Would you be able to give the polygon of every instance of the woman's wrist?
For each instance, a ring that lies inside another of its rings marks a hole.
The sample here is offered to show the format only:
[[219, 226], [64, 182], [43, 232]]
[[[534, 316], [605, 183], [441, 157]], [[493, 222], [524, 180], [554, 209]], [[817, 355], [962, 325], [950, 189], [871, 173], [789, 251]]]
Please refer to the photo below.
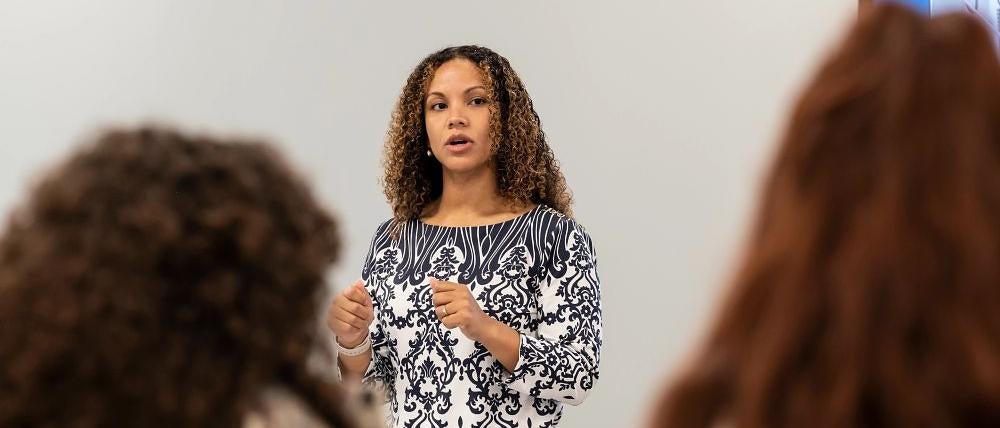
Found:
[[486, 317], [486, 321], [484, 321], [477, 339], [474, 340], [485, 345], [492, 345], [504, 341], [503, 339], [512, 332], [517, 333], [514, 329], [500, 321], [494, 319], [490, 317]]
[[473, 332], [475, 337], [470, 337], [471, 340], [485, 344], [493, 342], [493, 340], [497, 335], [499, 329], [502, 323], [490, 317], [483, 314], [483, 318]]
[[483, 324], [481, 336], [476, 341], [482, 344], [508, 371], [512, 371], [517, 364], [520, 345], [520, 332], [501, 322], [492, 318], [487, 317], [489, 321]]
[[361, 348], [365, 345], [367, 340], [371, 336], [365, 335], [357, 339], [349, 341], [343, 341], [342, 338], [336, 337], [334, 341], [338, 351], [342, 354], [350, 354], [362, 351]]

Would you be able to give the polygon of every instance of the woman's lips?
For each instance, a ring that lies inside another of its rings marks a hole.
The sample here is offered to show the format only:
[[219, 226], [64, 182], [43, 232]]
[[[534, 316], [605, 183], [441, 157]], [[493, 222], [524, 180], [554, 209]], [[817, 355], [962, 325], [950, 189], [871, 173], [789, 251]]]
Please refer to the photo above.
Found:
[[457, 141], [455, 142], [451, 142], [445, 145], [445, 149], [452, 154], [462, 154], [470, 150], [473, 143], [470, 141]]

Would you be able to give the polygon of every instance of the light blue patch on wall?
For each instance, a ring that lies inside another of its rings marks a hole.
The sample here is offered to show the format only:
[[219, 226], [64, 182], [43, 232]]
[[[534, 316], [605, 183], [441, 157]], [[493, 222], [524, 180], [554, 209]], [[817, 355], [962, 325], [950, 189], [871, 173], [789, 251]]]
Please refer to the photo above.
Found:
[[[903, 4], [910, 7], [919, 12], [926, 15], [930, 15], [932, 9], [930, 4], [935, 0], [877, 0], [877, 2], [882, 3], [894, 3]], [[959, 2], [963, 2], [965, 0], [958, 0]]]

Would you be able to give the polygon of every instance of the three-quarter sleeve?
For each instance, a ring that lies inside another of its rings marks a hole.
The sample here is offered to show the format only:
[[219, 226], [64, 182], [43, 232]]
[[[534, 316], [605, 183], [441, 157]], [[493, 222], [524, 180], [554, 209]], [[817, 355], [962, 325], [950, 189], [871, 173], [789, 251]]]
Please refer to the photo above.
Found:
[[548, 255], [543, 277], [538, 281], [539, 324], [536, 333], [521, 333], [519, 359], [510, 376], [508, 385], [513, 389], [537, 398], [550, 399], [573, 405], [583, 403], [599, 376], [599, 362], [602, 343], [602, 323], [600, 283], [596, 268], [596, 259], [591, 239], [581, 226], [569, 219], [563, 219], [555, 224], [545, 244], [545, 251]]
[[395, 378], [395, 374], [389, 359], [389, 354], [392, 350], [387, 340], [388, 337], [384, 331], [381, 323], [377, 318], [370, 327], [371, 340], [372, 344], [372, 359], [363, 377], [363, 382], [377, 385], [384, 389], [388, 392], [393, 390], [393, 382]]
[[365, 288], [372, 299], [375, 318], [369, 327], [372, 351], [372, 359], [362, 379], [364, 383], [375, 384], [390, 393], [394, 390], [395, 368], [390, 359], [395, 344], [390, 342], [389, 337], [386, 333], [384, 325], [387, 314], [386, 302], [388, 286], [385, 282], [387, 270], [391, 270], [395, 262], [391, 249], [386, 252], [384, 239], [386, 230], [389, 226], [389, 221], [380, 225], [369, 247], [362, 270], [362, 279]]

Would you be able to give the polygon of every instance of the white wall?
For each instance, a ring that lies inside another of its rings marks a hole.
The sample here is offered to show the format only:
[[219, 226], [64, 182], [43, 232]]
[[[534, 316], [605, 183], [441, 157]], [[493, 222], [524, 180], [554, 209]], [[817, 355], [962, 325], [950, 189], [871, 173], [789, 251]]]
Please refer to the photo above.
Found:
[[681, 362], [712, 313], [713, 300], [729, 272], [753, 203], [757, 182], [794, 92], [857, 10], [855, 0], [569, 1], [441, 2], [198, 0], [136, 0], [48, 1], [0, 0], [0, 211], [18, 202], [26, 183], [99, 125], [152, 119], [185, 125], [189, 129], [273, 137], [307, 174], [346, 227], [347, 255], [330, 279], [340, 287], [359, 274], [362, 252], [377, 223], [389, 216], [378, 182], [380, 150], [391, 106], [409, 71], [423, 56], [448, 44], [486, 44], [509, 58], [526, 83], [577, 200], [576, 214], [595, 240], [603, 285], [606, 339], [600, 381], [587, 403], [566, 411], [563, 426], [633, 426], [641, 422], [664, 376]]

